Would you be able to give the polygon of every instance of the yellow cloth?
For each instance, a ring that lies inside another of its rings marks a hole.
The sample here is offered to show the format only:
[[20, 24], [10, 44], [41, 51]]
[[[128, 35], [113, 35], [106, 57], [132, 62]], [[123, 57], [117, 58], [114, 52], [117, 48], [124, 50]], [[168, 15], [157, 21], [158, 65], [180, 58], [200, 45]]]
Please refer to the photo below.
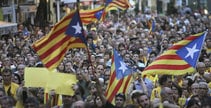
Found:
[[182, 97], [180, 97], [178, 101], [179, 106], [184, 106], [186, 102], [187, 99]]
[[206, 49], [207, 54], [208, 53], [211, 53], [211, 49]]
[[139, 59], [143, 62], [144, 62], [145, 66], [147, 65], [147, 58], [148, 57], [144, 56]]
[[211, 73], [211, 67], [207, 69], [206, 70], [205, 72]]
[[158, 87], [153, 89], [152, 91], [150, 100], [152, 101], [156, 98], [159, 98], [161, 101], [161, 94], [160, 96], [161, 88], [159, 85]]
[[211, 82], [210, 83], [209, 81], [208, 86], [211, 90]]
[[157, 75], [152, 76], [154, 75], [147, 75], [146, 77], [152, 81], [153, 81], [153, 84], [156, 88], [157, 84], [156, 84], [158, 81], [158, 75], [156, 74]]
[[15, 108], [24, 108], [23, 104], [19, 101], [17, 101]]
[[[45, 91], [54, 90], [58, 94], [69, 95], [73, 95], [74, 93], [74, 92], [71, 88], [71, 86], [77, 82], [76, 75], [72, 74], [61, 73], [57, 72], [51, 72], [49, 71], [45, 68], [35, 68], [30, 67], [26, 68], [25, 67], [25, 72], [24, 76], [25, 82], [25, 87], [43, 87], [47, 90]], [[29, 79], [30, 78], [32, 79]]]
[[[10, 92], [12, 97], [16, 99], [16, 92], [19, 86], [19, 85], [17, 85], [16, 83], [14, 83], [13, 82], [10, 85], [4, 85], [4, 90], [5, 90], [7, 96], [8, 95], [8, 90], [9, 90], [9, 88], [10, 88]], [[11, 87], [11, 88], [10, 87]]]
[[[93, 39], [93, 42], [96, 46], [98, 42], [102, 40], [98, 37], [100, 36], [97, 36], [97, 39]], [[96, 33], [96, 35], [97, 35], [97, 34]]]
[[183, 81], [184, 80], [180, 80], [178, 84], [181, 88], [182, 87]]

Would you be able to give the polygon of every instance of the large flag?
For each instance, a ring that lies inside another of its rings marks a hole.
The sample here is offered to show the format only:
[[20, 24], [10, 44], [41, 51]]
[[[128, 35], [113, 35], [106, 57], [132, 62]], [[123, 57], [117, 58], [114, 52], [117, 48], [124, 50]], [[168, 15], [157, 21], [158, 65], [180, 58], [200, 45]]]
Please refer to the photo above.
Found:
[[63, 60], [64, 56], [69, 49], [74, 48], [85, 48], [86, 46], [86, 41], [84, 35], [84, 33], [78, 10], [75, 10], [66, 16], [51, 29], [50, 33], [46, 36], [35, 42], [32, 46], [33, 48], [39, 56], [40, 59], [44, 65], [44, 66], [50, 70], [52, 70], [56, 68], [60, 63]]
[[106, 0], [106, 9], [107, 11], [114, 7], [116, 7], [122, 10], [125, 10], [130, 7], [130, 4], [128, 0]]
[[196, 64], [200, 55], [201, 50], [203, 46], [205, 38], [207, 34], [207, 32], [202, 32], [204, 33], [200, 33], [193, 35], [190, 36], [181, 41], [180, 41], [174, 45], [162, 54], [154, 61], [147, 67], [144, 70], [142, 74], [144, 77], [144, 75], [153, 74], [159, 74], [178, 75], [182, 75], [187, 73], [191, 73], [195, 71]]
[[105, 6], [104, 8], [104, 6], [100, 6], [100, 7], [94, 9], [88, 10], [80, 10], [80, 15], [82, 23], [86, 25], [87, 24], [89, 24], [93, 22], [96, 22], [100, 20], [102, 15], [104, 11]]
[[120, 56], [116, 50], [113, 51], [112, 62], [111, 71], [109, 81], [105, 95], [108, 101], [112, 103], [113, 105], [114, 101], [115, 95], [119, 93], [123, 93], [125, 94], [132, 78], [132, 70], [133, 72], [132, 68], [128, 67], [121, 57]]

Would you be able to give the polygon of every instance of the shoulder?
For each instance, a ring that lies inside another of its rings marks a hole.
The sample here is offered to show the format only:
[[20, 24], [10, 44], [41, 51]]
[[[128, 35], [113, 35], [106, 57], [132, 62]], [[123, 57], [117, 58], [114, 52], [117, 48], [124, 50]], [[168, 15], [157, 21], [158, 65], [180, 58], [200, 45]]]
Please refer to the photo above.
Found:
[[13, 87], [18, 88], [20, 86], [17, 84], [12, 82], [11, 85]]
[[105, 103], [104, 108], [115, 108], [114, 104], [113, 106], [109, 101], [106, 101], [106, 105]]

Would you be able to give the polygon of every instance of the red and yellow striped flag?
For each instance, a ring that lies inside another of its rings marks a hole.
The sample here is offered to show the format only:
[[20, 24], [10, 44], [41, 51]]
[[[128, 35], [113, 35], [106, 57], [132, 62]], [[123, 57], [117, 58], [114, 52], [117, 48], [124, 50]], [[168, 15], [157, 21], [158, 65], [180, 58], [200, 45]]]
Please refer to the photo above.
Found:
[[108, 11], [114, 7], [116, 7], [122, 10], [126, 10], [127, 9], [131, 6], [128, 0], [106, 0], [106, 11]]
[[44, 65], [44, 66], [50, 70], [52, 70], [56, 68], [60, 63], [63, 59], [67, 51], [72, 48], [85, 48], [86, 46], [86, 42], [85, 38], [83, 34], [84, 31], [83, 30], [82, 24], [80, 20], [79, 12], [75, 10], [66, 16], [51, 29], [50, 33], [46, 36], [35, 42], [32, 46], [33, 48], [39, 56], [40, 59]]
[[111, 71], [109, 81], [105, 95], [108, 101], [112, 103], [113, 105], [114, 103], [114, 99], [117, 94], [120, 93], [126, 94], [127, 93], [127, 89], [129, 85], [131, 80], [132, 80], [132, 70], [133, 72], [132, 68], [131, 68], [127, 66], [126, 65], [123, 60], [119, 55], [116, 50], [113, 51], [112, 62]]
[[88, 10], [80, 10], [80, 15], [82, 23], [86, 25], [91, 23], [99, 21], [99, 18], [97, 18], [96, 14], [104, 10], [104, 6], [100, 6], [100, 7], [94, 9]]
[[195, 67], [199, 57], [207, 32], [203, 32], [205, 33], [200, 33], [193, 35], [190, 36], [181, 41], [180, 41], [174, 45], [162, 54], [154, 61], [147, 67], [144, 70], [142, 74], [143, 76], [151, 74], [161, 74], [178, 75], [182, 75], [188, 73], [194, 72], [195, 71]]

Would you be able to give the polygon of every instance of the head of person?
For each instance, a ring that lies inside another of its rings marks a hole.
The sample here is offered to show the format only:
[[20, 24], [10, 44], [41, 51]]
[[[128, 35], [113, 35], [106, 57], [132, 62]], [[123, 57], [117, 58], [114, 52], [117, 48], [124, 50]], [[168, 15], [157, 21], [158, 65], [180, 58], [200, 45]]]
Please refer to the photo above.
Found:
[[39, 108], [39, 101], [34, 97], [29, 97], [25, 100], [24, 107], [25, 108]]
[[159, 82], [160, 86], [167, 87], [171, 87], [172, 85], [172, 80], [170, 75], [163, 75], [159, 77]]
[[126, 53], [126, 47], [124, 43], [119, 43], [118, 46], [118, 50], [122, 56], [123, 55]]
[[73, 96], [66, 95], [62, 95], [62, 99], [63, 105], [67, 106], [65, 105], [67, 105], [71, 106], [74, 101]]
[[199, 82], [199, 93], [198, 94], [200, 98], [204, 98], [204, 97], [208, 96], [208, 88], [209, 90], [208, 85], [206, 82]]
[[17, 84], [19, 84], [17, 85], [21, 84], [21, 76], [20, 78], [19, 74], [15, 73], [12, 75], [12, 81]]
[[80, 100], [78, 101], [77, 101], [73, 103], [71, 108], [85, 108], [85, 102], [81, 100]]
[[126, 100], [126, 98], [125, 94], [121, 93], [118, 93], [115, 97], [115, 105], [116, 107], [121, 108], [123, 107]]
[[24, 78], [24, 73], [25, 65], [24, 64], [20, 64], [17, 66], [18, 73], [20, 76], [22, 81]]
[[0, 100], [6, 95], [5, 90], [2, 88], [0, 88]]
[[182, 94], [182, 88], [181, 88], [176, 84], [173, 83], [172, 88], [171, 86], [173, 93], [173, 97], [176, 102], [178, 102], [178, 101]]
[[73, 67], [73, 63], [71, 61], [67, 61], [65, 64], [65, 72], [68, 73], [74, 73], [75, 71], [75, 69]]
[[12, 70], [7, 68], [5, 68], [5, 70], [4, 68], [2, 72], [3, 84], [6, 85], [10, 85], [12, 80]]
[[165, 87], [161, 89], [161, 95], [162, 101], [168, 101], [170, 103], [174, 103], [173, 94], [173, 90], [169, 87]]
[[144, 92], [140, 90], [133, 90], [131, 94], [131, 99], [133, 104], [138, 105], [138, 97]]
[[147, 94], [143, 93], [142, 92], [138, 98], [138, 102], [139, 106], [141, 106], [143, 108], [150, 108], [151, 107], [150, 100]]
[[192, 84], [191, 87], [191, 91], [193, 95], [198, 95], [199, 91], [199, 83], [196, 82]]
[[[7, 96], [3, 96], [0, 102], [1, 106], [1, 108], [13, 108], [15, 105], [15, 99], [13, 97]], [[26, 108], [26, 107], [25, 106], [25, 108]]]
[[198, 62], [196, 68], [197, 72], [201, 75], [203, 75], [206, 69], [206, 67], [205, 63], [201, 62]]
[[97, 96], [99, 95], [95, 96], [94, 103], [96, 106], [97, 107], [99, 108], [103, 106], [103, 104], [99, 96]]
[[206, 44], [207, 48], [211, 48], [211, 38], [207, 38], [206, 40]]
[[37, 95], [37, 98], [40, 103], [44, 103], [44, 96], [45, 92], [44, 94], [44, 88], [39, 88]]

